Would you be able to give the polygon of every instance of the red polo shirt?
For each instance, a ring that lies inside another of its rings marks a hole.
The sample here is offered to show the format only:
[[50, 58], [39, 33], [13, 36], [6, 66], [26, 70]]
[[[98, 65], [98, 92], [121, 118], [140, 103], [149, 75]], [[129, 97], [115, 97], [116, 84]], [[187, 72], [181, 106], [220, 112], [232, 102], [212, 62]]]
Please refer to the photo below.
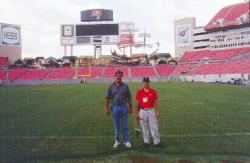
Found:
[[136, 95], [136, 100], [139, 100], [139, 106], [142, 108], [153, 108], [154, 106], [155, 101], [159, 98], [158, 97], [157, 93], [154, 89], [150, 88], [149, 89], [148, 91], [145, 91], [143, 87], [142, 89], [138, 90], [137, 94]]

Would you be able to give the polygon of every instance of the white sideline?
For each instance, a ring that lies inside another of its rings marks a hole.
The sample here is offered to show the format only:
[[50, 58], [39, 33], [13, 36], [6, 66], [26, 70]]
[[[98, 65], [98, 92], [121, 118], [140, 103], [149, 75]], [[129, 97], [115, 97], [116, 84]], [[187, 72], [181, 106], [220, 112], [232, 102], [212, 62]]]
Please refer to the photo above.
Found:
[[[102, 139], [113, 138], [113, 136], [99, 136], [94, 135], [90, 136], [49, 136], [45, 137], [35, 136], [16, 136], [4, 137], [2, 136], [1, 135], [0, 140], [13, 140], [17, 139], [30, 140], [44, 139], [51, 140], [71, 140], [92, 139]], [[243, 132], [239, 133], [218, 133], [210, 134], [184, 134], [166, 135], [161, 135], [161, 137], [168, 138], [194, 138], [211, 137], [220, 137], [224, 136], [228, 137], [239, 136], [250, 136], [250, 132]]]

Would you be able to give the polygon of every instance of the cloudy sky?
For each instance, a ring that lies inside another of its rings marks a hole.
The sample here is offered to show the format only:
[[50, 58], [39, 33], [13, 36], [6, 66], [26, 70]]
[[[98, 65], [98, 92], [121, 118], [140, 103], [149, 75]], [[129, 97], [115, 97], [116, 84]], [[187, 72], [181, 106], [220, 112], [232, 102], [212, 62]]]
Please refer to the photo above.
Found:
[[[17, 24], [21, 25], [22, 31], [22, 51], [23, 57], [31, 57], [42, 56], [46, 57], [53, 56], [58, 58], [63, 56], [64, 52], [64, 48], [60, 44], [60, 24], [73, 24], [80, 23], [80, 11], [83, 10], [97, 8], [112, 9], [114, 13], [114, 21], [119, 22], [128, 21], [135, 22], [136, 27], [141, 31], [145, 30], [151, 33], [151, 43], [160, 42], [160, 52], [169, 52], [174, 55], [174, 31], [173, 24], [174, 20], [186, 17], [196, 17], [198, 26], [204, 26], [222, 7], [237, 3], [244, 2], [244, 0], [161, 0], [155, 0], [151, 1], [147, 0], [2, 0], [0, 7], [0, 22], [3, 23]], [[93, 47], [83, 46], [85, 47], [77, 47], [74, 51], [74, 55], [93, 55]], [[109, 54], [109, 47], [105, 47], [102, 53]], [[151, 49], [148, 49], [149, 52], [155, 50], [156, 46]], [[142, 51], [142, 49], [138, 49], [137, 51]]]

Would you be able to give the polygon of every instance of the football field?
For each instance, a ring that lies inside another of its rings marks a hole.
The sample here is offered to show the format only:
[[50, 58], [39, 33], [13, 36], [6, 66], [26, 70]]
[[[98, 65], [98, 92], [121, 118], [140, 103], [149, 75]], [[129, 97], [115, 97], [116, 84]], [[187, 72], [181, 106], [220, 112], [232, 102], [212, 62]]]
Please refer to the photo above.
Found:
[[116, 151], [111, 148], [114, 142], [114, 133], [112, 117], [105, 114], [105, 94], [108, 84], [92, 84], [24, 86], [20, 86], [0, 87], [0, 162], [148, 162], [177, 162], [181, 160], [190, 160], [196, 162], [219, 162], [222, 160], [229, 160], [250, 161], [250, 87], [241, 86], [191, 83], [153, 82], [152, 87], [158, 91], [160, 111], [161, 115], [159, 123], [159, 129], [163, 146], [162, 148], [150, 147], [146, 149], [143, 147], [142, 136], [137, 137], [134, 130], [137, 124], [134, 117], [135, 95], [136, 91], [142, 86], [142, 83], [131, 83], [129, 84], [133, 98], [133, 114], [129, 116], [129, 128], [133, 149], [129, 150], [122, 148]]

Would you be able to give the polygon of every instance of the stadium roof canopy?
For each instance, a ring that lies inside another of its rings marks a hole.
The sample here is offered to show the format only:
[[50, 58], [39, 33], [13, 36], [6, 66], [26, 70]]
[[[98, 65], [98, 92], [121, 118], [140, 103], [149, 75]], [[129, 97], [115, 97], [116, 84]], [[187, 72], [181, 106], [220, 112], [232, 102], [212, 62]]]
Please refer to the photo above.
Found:
[[242, 2], [244, 3], [240, 3], [228, 6], [221, 9], [212, 19], [205, 27], [206, 30], [211, 30], [223, 28], [228, 27], [241, 26], [239, 25], [249, 24], [250, 21], [249, 14], [250, 3], [248, 2]]

